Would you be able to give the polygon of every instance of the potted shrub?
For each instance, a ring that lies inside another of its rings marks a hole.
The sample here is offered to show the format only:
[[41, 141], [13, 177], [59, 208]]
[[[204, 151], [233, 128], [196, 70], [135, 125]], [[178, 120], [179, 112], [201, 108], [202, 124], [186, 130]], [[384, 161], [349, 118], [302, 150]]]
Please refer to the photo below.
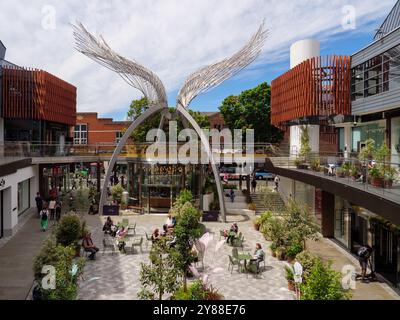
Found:
[[256, 211], [256, 207], [257, 208], [255, 203], [252, 203], [248, 204], [248, 209], [254, 211]]
[[260, 217], [256, 217], [253, 221], [253, 225], [255, 230], [258, 231], [259, 231], [261, 224], [261, 219]]
[[286, 248], [283, 246], [279, 246], [278, 248], [277, 246], [276, 253], [276, 257], [281, 261], [285, 260], [286, 252]]
[[303, 163], [301, 159], [300, 158], [296, 158], [294, 161], [295, 166], [299, 169], [300, 169], [300, 167], [302, 164]]
[[302, 245], [298, 243], [294, 243], [287, 248], [286, 253], [286, 257], [288, 262], [292, 262], [298, 254], [302, 252], [303, 250], [303, 249]]
[[294, 271], [293, 270], [291, 267], [287, 266], [285, 266], [286, 278], [286, 279], [288, 282], [288, 289], [292, 291], [295, 291]]
[[384, 186], [384, 177], [380, 169], [376, 166], [375, 166], [369, 170], [369, 175], [371, 178], [371, 184], [375, 187], [383, 188]]
[[357, 167], [353, 165], [350, 170], [350, 175], [354, 181], [358, 178], [359, 174]]
[[314, 159], [313, 161], [312, 159], [311, 165], [311, 169], [314, 171], [319, 172], [320, 170], [320, 160], [318, 159]]
[[336, 176], [340, 178], [344, 178], [345, 176], [345, 172], [343, 168], [341, 167], [337, 168], [336, 169]]
[[273, 242], [270, 246], [271, 252], [272, 257], [276, 257], [276, 251], [277, 247], [276, 243]]
[[351, 168], [351, 163], [349, 162], [345, 162], [342, 166], [343, 173], [345, 177], [350, 176]]
[[392, 188], [394, 180], [395, 180], [397, 174], [397, 170], [393, 167], [389, 166], [386, 170], [385, 168], [384, 181], [384, 187], [387, 188]]
[[202, 219], [204, 221], [218, 221], [219, 211], [220, 213], [220, 207], [219, 202], [218, 200], [214, 200], [214, 201], [210, 203], [209, 208], [211, 210], [203, 212]]

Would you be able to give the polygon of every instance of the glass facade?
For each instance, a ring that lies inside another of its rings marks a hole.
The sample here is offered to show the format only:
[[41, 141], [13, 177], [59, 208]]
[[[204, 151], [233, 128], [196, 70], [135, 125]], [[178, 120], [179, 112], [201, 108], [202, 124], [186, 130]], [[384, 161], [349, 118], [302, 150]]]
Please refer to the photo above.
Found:
[[363, 123], [357, 126], [352, 128], [352, 145], [351, 152], [359, 152], [361, 148], [361, 144], [368, 139], [372, 139], [375, 141], [375, 145], [379, 148], [384, 142], [385, 140], [386, 120], [380, 120], [378, 121]]
[[335, 239], [339, 241], [343, 245], [347, 248], [351, 247], [350, 246], [350, 221], [349, 210], [347, 202], [342, 197], [335, 196], [335, 224], [334, 235]]
[[128, 187], [129, 197], [128, 208], [132, 206], [132, 209], [143, 208], [145, 213], [159, 213], [168, 212], [174, 200], [181, 190], [185, 188], [191, 191], [196, 199], [200, 191], [200, 173], [199, 166], [189, 165], [165, 165], [142, 163], [128, 163]]
[[394, 163], [400, 163], [400, 117], [396, 117], [391, 119], [391, 147], [392, 157], [391, 161]]
[[18, 184], [18, 215], [19, 215], [23, 214], [26, 210], [30, 208], [30, 179], [28, 179], [19, 183]]
[[361, 64], [352, 69], [351, 86], [351, 99], [354, 101], [381, 93], [400, 88], [400, 45], [395, 47]]

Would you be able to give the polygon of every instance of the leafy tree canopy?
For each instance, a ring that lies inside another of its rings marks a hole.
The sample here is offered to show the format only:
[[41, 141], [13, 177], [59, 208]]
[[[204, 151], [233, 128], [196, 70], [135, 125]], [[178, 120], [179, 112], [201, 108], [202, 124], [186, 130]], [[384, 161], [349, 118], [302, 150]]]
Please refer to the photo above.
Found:
[[[158, 129], [161, 118], [161, 113], [157, 113], [148, 119], [141, 125], [132, 133], [131, 137], [134, 142], [146, 142], [146, 136], [148, 132], [152, 129]], [[128, 113], [128, 119], [132, 120], [132, 121], [138, 117], [148, 109], [148, 101], [146, 97], [136, 100], [132, 100]], [[206, 116], [199, 112], [195, 111], [189, 109], [189, 112], [199, 125], [203, 129], [209, 129], [210, 127], [209, 119]], [[183, 124], [180, 118], [177, 119], [178, 125], [178, 132], [183, 129]], [[165, 133], [168, 135], [168, 124], [166, 124], [164, 128]], [[169, 108], [170, 114], [174, 112], [176, 108], [171, 107]]]
[[271, 112], [270, 104], [271, 96], [271, 86], [266, 82], [265, 82], [252, 89], [243, 91], [239, 96], [230, 96], [225, 99], [219, 109], [226, 124], [231, 130], [238, 129], [254, 129], [255, 142], [269, 142], [273, 143], [280, 142], [283, 137], [283, 132], [271, 124], [270, 116]]

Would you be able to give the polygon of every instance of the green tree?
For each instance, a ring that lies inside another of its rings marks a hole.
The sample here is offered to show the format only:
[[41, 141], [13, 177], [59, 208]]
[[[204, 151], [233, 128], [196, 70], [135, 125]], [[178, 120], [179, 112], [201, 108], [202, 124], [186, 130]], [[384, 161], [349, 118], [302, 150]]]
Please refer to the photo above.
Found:
[[299, 155], [305, 158], [306, 162], [307, 161], [307, 157], [311, 151], [310, 141], [309, 130], [307, 125], [304, 125], [300, 127], [301, 132], [300, 139], [301, 144], [300, 149]]
[[142, 288], [138, 295], [141, 300], [153, 300], [157, 295], [159, 300], [162, 300], [164, 294], [169, 293], [174, 293], [181, 284], [177, 281], [178, 274], [178, 270], [174, 267], [174, 263], [170, 254], [170, 249], [164, 240], [161, 240], [153, 244], [150, 254], [151, 264], [141, 264], [140, 281]]
[[252, 89], [243, 91], [239, 96], [230, 96], [225, 99], [219, 109], [226, 124], [231, 130], [238, 129], [254, 129], [255, 142], [267, 142], [276, 143], [281, 141], [283, 137], [283, 132], [279, 129], [271, 124], [271, 109], [270, 105], [271, 95], [271, 86], [266, 82], [265, 82]]
[[[131, 135], [131, 139], [135, 142], [141, 143], [146, 142], [146, 135], [151, 129], [155, 129], [159, 128], [161, 117], [161, 113], [156, 113], [139, 126]], [[147, 98], [143, 97], [143, 98], [136, 100], [132, 101], [127, 115], [129, 119], [133, 121], [143, 113], [149, 108]], [[188, 111], [202, 129], [209, 129], [210, 127], [209, 119], [206, 116], [199, 112], [191, 110]], [[181, 119], [179, 118], [175, 120], [177, 120], [177, 126], [178, 132], [183, 129], [183, 125]], [[166, 130], [169, 124], [165, 124], [164, 130], [168, 137], [168, 130]], [[168, 112], [173, 113], [176, 109], [170, 107]]]
[[306, 281], [300, 286], [301, 296], [301, 300], [345, 300], [350, 299], [351, 295], [349, 292], [343, 289], [341, 281], [342, 277], [341, 273], [334, 271], [331, 267], [331, 263], [325, 264], [319, 259], [318, 259], [310, 271], [310, 273]]
[[200, 223], [199, 223], [201, 215], [198, 209], [195, 208], [192, 203], [186, 202], [180, 209], [176, 225], [174, 229], [174, 234], [176, 238], [176, 243], [174, 249], [170, 250], [175, 264], [175, 268], [180, 271], [183, 279], [184, 289], [185, 293], [187, 289], [187, 272], [189, 267], [194, 261], [194, 257], [191, 252], [196, 240], [200, 238], [202, 234], [202, 229]]
[[293, 244], [297, 243], [302, 245], [305, 249], [307, 240], [318, 240], [318, 232], [321, 230], [316, 220], [315, 216], [311, 214], [307, 208], [299, 206], [295, 201], [291, 201], [287, 207], [286, 227], [289, 232], [288, 237], [289, 242]]

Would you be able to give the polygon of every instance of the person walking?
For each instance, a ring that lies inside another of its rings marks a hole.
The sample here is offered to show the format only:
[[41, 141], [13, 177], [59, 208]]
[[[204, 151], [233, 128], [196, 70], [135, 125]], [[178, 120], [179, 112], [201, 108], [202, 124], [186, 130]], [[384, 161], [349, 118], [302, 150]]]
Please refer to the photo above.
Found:
[[252, 191], [253, 194], [256, 192], [257, 182], [255, 178], [253, 176], [253, 179], [251, 183]]
[[49, 203], [48, 209], [50, 210], [50, 219], [53, 220], [55, 219], [55, 212], [56, 202], [55, 200], [51, 200]]
[[48, 226], [49, 212], [46, 207], [43, 207], [40, 213], [40, 217], [41, 229], [44, 233], [47, 230]]
[[38, 217], [40, 217], [40, 214], [43, 208], [43, 199], [40, 194], [41, 193], [37, 192], [37, 195], [35, 199], [36, 203]]
[[274, 179], [275, 185], [275, 190], [278, 191], [279, 183], [280, 179], [278, 175], [276, 175]]
[[232, 189], [231, 189], [229, 194], [232, 204], [234, 202], [235, 194], [234, 190]]
[[57, 200], [56, 202], [55, 211], [56, 217], [56, 221], [59, 221], [61, 217], [62, 205], [62, 204], [61, 200]]

